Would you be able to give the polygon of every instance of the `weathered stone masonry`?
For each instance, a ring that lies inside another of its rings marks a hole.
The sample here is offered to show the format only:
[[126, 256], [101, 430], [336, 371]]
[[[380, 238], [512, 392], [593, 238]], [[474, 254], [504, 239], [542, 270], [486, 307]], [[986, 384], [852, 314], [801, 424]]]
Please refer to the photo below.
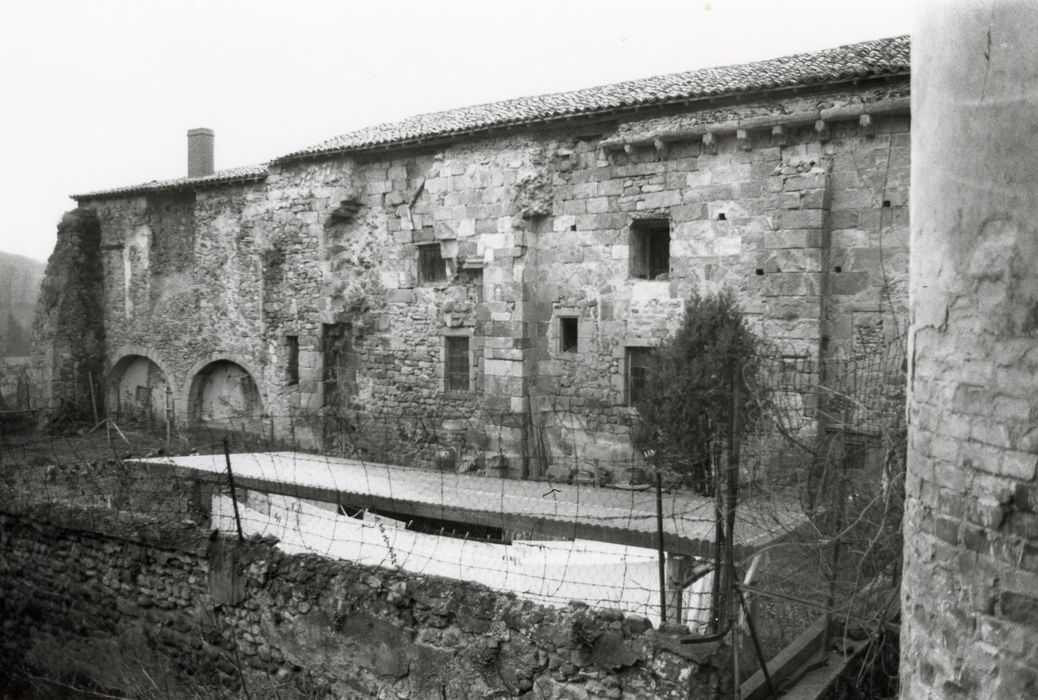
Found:
[[285, 556], [268, 542], [214, 539], [197, 525], [97, 508], [42, 506], [0, 513], [0, 684], [25, 663], [59, 682], [76, 674], [103, 688], [133, 694], [172, 682], [179, 695], [240, 695], [243, 684], [254, 697], [393, 697], [462, 699], [527, 694], [540, 698], [669, 698], [710, 697], [729, 678], [715, 645], [682, 645], [680, 629], [654, 631], [645, 619], [612, 611], [593, 612], [576, 603], [563, 610], [547, 609], [469, 584], [360, 567], [310, 556]]
[[912, 294], [912, 364], [909, 403], [910, 438], [906, 489], [901, 681], [902, 698], [1018, 698], [1038, 696], [1038, 334], [1038, 219], [1036, 142], [1038, 55], [1033, 39], [1038, 19], [1030, 3], [933, 3], [921, 14], [913, 52], [913, 107], [916, 115], [912, 181], [913, 226]]
[[[629, 349], [654, 345], [675, 325], [689, 294], [733, 286], [760, 333], [799, 357], [852, 351], [862, 337], [895, 335], [906, 305], [908, 152], [907, 39], [854, 48], [856, 57], [878, 53], [884, 62], [849, 79], [818, 80], [767, 93], [749, 86], [724, 95], [558, 119], [488, 128], [477, 133], [396, 139], [357, 147], [312, 149], [275, 160], [266, 166], [76, 197], [82, 208], [96, 212], [103, 230], [106, 355], [112, 382], [118, 382], [123, 357], [145, 357], [156, 364], [173, 390], [179, 419], [220, 418], [309, 444], [338, 448], [352, 429], [368, 435], [371, 456], [421, 462], [446, 425], [471, 456], [505, 454], [513, 476], [637, 460], [628, 442], [627, 363]], [[215, 415], [212, 400], [246, 372], [255, 386], [225, 402], [236, 405], [235, 417]], [[664, 226], [666, 247], [651, 252], [643, 228]], [[575, 320], [576, 346], [564, 349], [559, 331], [562, 318]], [[448, 349], [468, 343], [467, 356], [448, 358]], [[421, 259], [443, 268], [428, 281]], [[329, 377], [335, 377], [334, 405], [327, 406]], [[289, 354], [297, 361], [298, 376], [288, 376]], [[651, 253], [659, 269], [641, 268]], [[335, 337], [335, 368], [327, 338]]]

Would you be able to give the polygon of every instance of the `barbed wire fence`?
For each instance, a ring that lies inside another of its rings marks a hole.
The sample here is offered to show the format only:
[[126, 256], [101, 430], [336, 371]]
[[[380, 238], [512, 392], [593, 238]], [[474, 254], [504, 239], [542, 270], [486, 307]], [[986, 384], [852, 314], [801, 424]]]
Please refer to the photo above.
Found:
[[[904, 337], [861, 343], [824, 361], [770, 347], [763, 357], [756, 403], [762, 418], [740, 446], [739, 479], [742, 483], [734, 539], [725, 537], [722, 498], [692, 492], [679, 470], [660, 468], [658, 479], [641, 453], [604, 461], [583, 453], [588, 436], [596, 433], [593, 412], [576, 410], [542, 398], [535, 419], [517, 423], [515, 417], [490, 418], [485, 424], [460, 415], [454, 403], [405, 415], [323, 411], [232, 417], [219, 424], [188, 425], [170, 405], [160, 416], [128, 413], [52, 432], [2, 431], [0, 507], [22, 511], [43, 503], [130, 512], [156, 518], [193, 521], [234, 535], [274, 537], [285, 552], [308, 552], [368, 565], [476, 582], [548, 605], [564, 605], [573, 600], [688, 626], [691, 635], [709, 637], [726, 631], [724, 609], [737, 609], [733, 645], [739, 654], [772, 659], [821, 616], [825, 619], [823, 649], [835, 642], [828, 633], [839, 621], [844, 635], [883, 635], [896, 611], [904, 460]], [[512, 468], [509, 480], [508, 466], [493, 457], [494, 434], [526, 430], [521, 459], [537, 465], [533, 474]], [[711, 446], [720, 476], [727, 444]], [[740, 681], [756, 670], [762, 658], [743, 664]], [[731, 569], [726, 582], [721, 575], [727, 556]]]

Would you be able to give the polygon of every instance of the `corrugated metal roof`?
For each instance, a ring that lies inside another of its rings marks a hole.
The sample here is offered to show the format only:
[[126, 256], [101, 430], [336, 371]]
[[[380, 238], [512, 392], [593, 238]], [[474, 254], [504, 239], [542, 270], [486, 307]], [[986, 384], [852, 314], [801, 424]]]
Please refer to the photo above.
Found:
[[421, 115], [344, 134], [282, 157], [277, 160], [291, 160], [340, 151], [356, 150], [516, 124], [534, 122], [645, 105], [663, 104], [707, 97], [713, 97], [907, 72], [910, 66], [910, 43], [908, 35], [864, 42], [831, 49], [738, 65], [709, 68], [630, 81], [569, 92], [521, 98]]
[[162, 180], [157, 180], [139, 184], [80, 194], [72, 195], [72, 199], [79, 200], [101, 198], [158, 191], [211, 186], [233, 182], [261, 180], [267, 176], [268, 168], [266, 164], [245, 166], [217, 171], [209, 175], [194, 178], [184, 177]]

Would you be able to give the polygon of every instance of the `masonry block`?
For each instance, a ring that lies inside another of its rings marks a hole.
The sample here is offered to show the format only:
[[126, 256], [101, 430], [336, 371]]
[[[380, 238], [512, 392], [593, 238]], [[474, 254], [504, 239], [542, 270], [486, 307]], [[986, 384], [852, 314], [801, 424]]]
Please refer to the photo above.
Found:
[[814, 209], [810, 210], [802, 209], [797, 210], [785, 210], [780, 212], [778, 229], [803, 229], [822, 228], [824, 224], [825, 211], [821, 209]]
[[800, 272], [790, 273], [771, 273], [765, 276], [765, 294], [772, 296], [818, 296], [820, 288], [821, 278], [821, 273]]
[[822, 231], [817, 229], [780, 229], [778, 230], [765, 232], [765, 247], [771, 249], [794, 248], [819, 248], [822, 243]]

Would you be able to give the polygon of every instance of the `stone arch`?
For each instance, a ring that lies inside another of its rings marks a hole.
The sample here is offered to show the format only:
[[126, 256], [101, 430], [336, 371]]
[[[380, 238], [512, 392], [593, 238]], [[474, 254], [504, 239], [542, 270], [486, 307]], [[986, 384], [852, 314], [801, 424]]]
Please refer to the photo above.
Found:
[[110, 366], [107, 373], [106, 408], [116, 421], [137, 421], [156, 424], [165, 422], [167, 394], [175, 395], [176, 388], [163, 360], [149, 349], [138, 346], [123, 346], [116, 354], [117, 359]]
[[254, 374], [240, 358], [221, 355], [211, 356], [196, 364], [191, 373], [192, 379], [186, 398], [189, 421], [193, 424], [230, 429], [242, 429], [255, 432], [261, 429], [261, 417], [263, 410], [263, 402]]

